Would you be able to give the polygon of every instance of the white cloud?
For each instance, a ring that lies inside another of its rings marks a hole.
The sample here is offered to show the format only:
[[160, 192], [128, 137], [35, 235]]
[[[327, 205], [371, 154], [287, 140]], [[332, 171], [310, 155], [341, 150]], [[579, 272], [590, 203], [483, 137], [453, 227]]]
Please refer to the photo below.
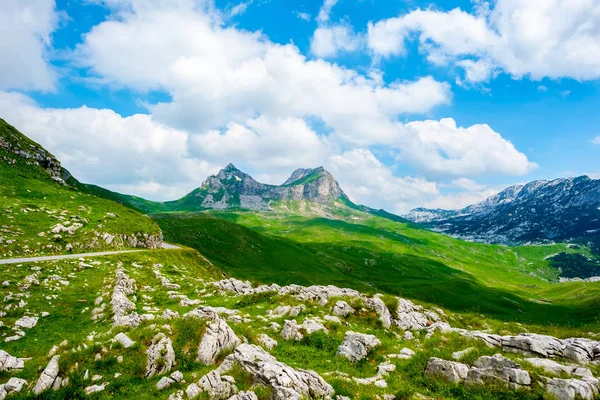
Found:
[[[280, 183], [294, 168], [323, 165], [331, 169], [348, 192], [361, 202], [398, 212], [440, 197], [433, 179], [464, 178], [489, 174], [524, 175], [536, 166], [509, 142], [485, 124], [458, 128], [453, 120], [401, 122], [410, 116], [429, 113], [436, 106], [450, 103], [452, 95], [449, 85], [426, 76], [414, 80], [385, 83], [379, 71], [360, 72], [319, 59], [309, 60], [292, 44], [282, 45], [273, 43], [260, 32], [250, 32], [223, 25], [222, 15], [211, 7], [211, 1], [185, 0], [101, 0], [114, 11], [108, 20], [94, 27], [75, 52], [76, 59], [97, 82], [129, 88], [140, 94], [150, 90], [162, 90], [170, 95], [170, 101], [148, 106], [148, 113], [124, 117], [112, 111], [84, 107], [73, 109], [43, 109], [24, 96], [0, 92], [0, 113], [25, 133], [53, 151], [78, 178], [110, 188], [162, 200], [180, 196], [227, 163], [232, 162], [251, 173], [259, 172], [270, 183]], [[372, 153], [372, 148], [384, 148], [418, 173], [418, 178], [394, 176], [394, 168], [383, 165]], [[467, 181], [462, 181], [463, 190], [471, 190]]]
[[451, 117], [437, 121], [430, 120], [409, 122], [406, 126], [409, 133], [404, 137], [405, 143], [400, 154], [400, 160], [416, 166], [425, 173], [433, 175], [445, 175], [472, 176], [492, 173], [514, 175], [524, 175], [536, 169], [537, 165], [529, 161], [526, 155], [518, 151], [513, 144], [506, 140], [487, 125], [474, 125], [467, 128], [457, 127], [456, 123]]
[[60, 22], [61, 16], [55, 9], [55, 0], [3, 0], [0, 9], [0, 54], [2, 54], [0, 64], [0, 89], [23, 89], [49, 91], [53, 89], [56, 79], [56, 74], [48, 62], [48, 51], [51, 41], [51, 35]]
[[600, 136], [599, 136], [595, 137], [595, 138], [591, 140], [591, 143], [596, 145], [600, 145]]
[[491, 71], [498, 69], [517, 78], [528, 76], [533, 79], [569, 77], [580, 80], [592, 80], [600, 77], [600, 32], [597, 28], [600, 24], [600, 2], [588, 0], [497, 0], [492, 7], [489, 3], [480, 4], [472, 14], [458, 9], [445, 12], [430, 9], [424, 10], [418, 9], [403, 15], [369, 24], [368, 42], [371, 49], [377, 56], [389, 57], [403, 54], [406, 40], [418, 39], [422, 51], [430, 62], [439, 65], [454, 63], [466, 69], [465, 79], [472, 82], [488, 80], [492, 76]]
[[294, 12], [297, 17], [304, 21], [308, 21], [307, 22], [311, 20], [311, 15], [305, 12], [296, 11]]
[[330, 14], [333, 7], [337, 4], [339, 0], [324, 0], [324, 2], [317, 17], [317, 21], [321, 23], [325, 23], [329, 21]]
[[545, 86], [543, 85], [539, 85], [541, 86], [538, 86], [538, 91], [541, 92], [547, 92], [548, 90], [549, 89]]
[[403, 213], [415, 207], [425, 199], [439, 194], [435, 183], [422, 178], [406, 177], [396, 177], [389, 168], [384, 165], [367, 149], [354, 149], [341, 154], [333, 155], [329, 162], [331, 171], [339, 181], [342, 187], [352, 199], [362, 204], [366, 204], [373, 207], [384, 208], [392, 212]]
[[362, 39], [354, 33], [352, 27], [348, 24], [341, 24], [339, 25], [318, 27], [315, 31], [311, 40], [310, 50], [312, 54], [318, 57], [325, 58], [333, 57], [337, 56], [339, 52], [351, 52], [357, 50], [361, 45]]
[[244, 14], [249, 6], [252, 4], [253, 0], [247, 0], [249, 1], [241, 2], [230, 8], [228, 15], [230, 18]]

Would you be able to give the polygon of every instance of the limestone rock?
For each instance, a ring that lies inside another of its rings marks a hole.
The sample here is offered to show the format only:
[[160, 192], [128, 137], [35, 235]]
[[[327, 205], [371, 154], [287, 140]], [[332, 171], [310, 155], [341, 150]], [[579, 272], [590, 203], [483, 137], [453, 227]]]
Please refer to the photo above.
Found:
[[258, 398], [255, 393], [251, 391], [246, 391], [248, 392], [240, 392], [233, 396], [228, 399], [229, 400], [258, 400]]
[[264, 384], [272, 389], [273, 393], [271, 399], [278, 400], [308, 398], [330, 398], [333, 394], [333, 388], [319, 376], [315, 371], [295, 369], [277, 360], [258, 346], [247, 344], [241, 344], [225, 360], [218, 369], [225, 372], [236, 364], [240, 366], [254, 377], [255, 382]]
[[38, 395], [52, 387], [52, 385], [57, 377], [59, 372], [59, 367], [58, 363], [59, 355], [53, 356], [40, 376], [33, 390], [34, 394]]
[[529, 373], [521, 368], [519, 364], [509, 359], [504, 357], [500, 353], [491, 357], [484, 356], [475, 361], [474, 368], [468, 371], [468, 375], [466, 381], [467, 384], [491, 384], [500, 382], [504, 382], [512, 389], [516, 389], [523, 386], [527, 386], [531, 384], [531, 379]]
[[440, 377], [451, 382], [457, 383], [467, 378], [467, 375], [469, 371], [469, 367], [466, 365], [461, 363], [440, 359], [434, 357], [429, 360], [425, 370], [425, 375], [431, 377]]
[[374, 335], [370, 335], [347, 331], [343, 343], [338, 348], [337, 354], [344, 357], [353, 362], [359, 361], [366, 357], [373, 348], [378, 346], [382, 343]]
[[135, 344], [135, 342], [130, 339], [127, 335], [122, 332], [121, 332], [115, 336], [114, 340], [121, 344], [124, 348], [128, 348]]
[[34, 327], [37, 323], [39, 318], [35, 317], [23, 316], [25, 317], [23, 317], [16, 321], [14, 326], [18, 328], [23, 328], [30, 329]]
[[558, 400], [575, 400], [579, 399], [588, 400], [594, 400], [598, 394], [597, 386], [590, 382], [576, 379], [566, 379], [554, 378], [548, 380], [546, 383], [546, 391]]
[[429, 323], [427, 317], [423, 314], [419, 312], [417, 307], [410, 301], [405, 299], [400, 298], [395, 321], [394, 321], [401, 329], [406, 330], [416, 330], [423, 329], [427, 327]]
[[264, 347], [269, 350], [271, 350], [277, 346], [278, 342], [267, 335], [265, 334], [259, 334], [257, 337], [257, 341]]
[[203, 391], [208, 392], [209, 398], [217, 400], [227, 399], [233, 395], [237, 392], [237, 388], [230, 380], [226, 379], [220, 375], [217, 371], [212, 371], [201, 378], [198, 383], [198, 387]]
[[163, 333], [159, 333], [153, 338], [152, 343], [146, 352], [148, 359], [145, 373], [145, 377], [148, 378], [165, 373], [170, 371], [172, 367], [176, 364], [174, 350], [172, 346], [172, 342], [170, 338], [166, 337]]
[[12, 356], [4, 350], [0, 350], [0, 372], [16, 370], [20, 370], [24, 368], [25, 360], [21, 358], [19, 358]]
[[227, 324], [225, 320], [219, 318], [209, 324], [200, 344], [198, 351], [198, 361], [199, 361], [207, 365], [214, 364], [218, 355], [225, 351], [231, 350], [242, 342], [241, 341]]
[[349, 315], [354, 313], [355, 311], [347, 302], [340, 300], [338, 301], [337, 301], [333, 308], [332, 313], [337, 316], [345, 317]]
[[306, 319], [302, 324], [301, 327], [307, 335], [310, 335], [318, 331], [322, 331], [326, 333], [328, 332], [328, 329], [322, 324], [314, 320], [310, 319]]
[[380, 298], [376, 297], [372, 297], [365, 300], [365, 305], [370, 308], [374, 310], [378, 315], [380, 321], [385, 329], [390, 329], [392, 322], [392, 316], [389, 310], [385, 304]]
[[457, 361], [461, 360], [463, 358], [470, 353], [473, 352], [477, 351], [477, 349], [473, 347], [470, 347], [463, 350], [455, 352], [452, 353], [452, 358]]
[[295, 340], [297, 341], [302, 340], [303, 336], [300, 332], [301, 325], [300, 327], [295, 320], [286, 320], [282, 330], [280, 334], [281, 338], [285, 340]]

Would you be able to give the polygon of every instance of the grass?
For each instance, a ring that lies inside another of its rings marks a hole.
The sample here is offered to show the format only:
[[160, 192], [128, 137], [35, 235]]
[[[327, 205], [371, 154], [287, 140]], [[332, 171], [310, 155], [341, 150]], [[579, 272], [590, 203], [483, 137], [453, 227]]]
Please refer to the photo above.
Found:
[[232, 276], [257, 282], [285, 284], [330, 284], [357, 289], [369, 293], [381, 293], [402, 296], [442, 306], [457, 312], [480, 314], [499, 320], [563, 327], [598, 326], [595, 310], [600, 303], [600, 284], [570, 283], [556, 284], [547, 282], [553, 271], [544, 257], [559, 251], [577, 252], [562, 245], [515, 248], [465, 242], [420, 229], [415, 229], [412, 225], [361, 213], [357, 219], [332, 219], [303, 216], [295, 213], [267, 213], [234, 211], [187, 214], [162, 214], [154, 216], [168, 240], [198, 249], [213, 263]]
[[[91, 249], [123, 248], [130, 247], [128, 243], [109, 246], [98, 236], [105, 233], [119, 237], [141, 235], [159, 235], [160, 228], [149, 218], [131, 209], [111, 201], [88, 194], [52, 181], [42, 168], [0, 147], [0, 257], [5, 258], [27, 255], [31, 256], [67, 253], [66, 244], [72, 244], [74, 253]], [[59, 223], [68, 227], [76, 223], [83, 225], [72, 234], [63, 232], [58, 234], [50, 232], [51, 228]], [[0, 134], [3, 127], [0, 119]]]

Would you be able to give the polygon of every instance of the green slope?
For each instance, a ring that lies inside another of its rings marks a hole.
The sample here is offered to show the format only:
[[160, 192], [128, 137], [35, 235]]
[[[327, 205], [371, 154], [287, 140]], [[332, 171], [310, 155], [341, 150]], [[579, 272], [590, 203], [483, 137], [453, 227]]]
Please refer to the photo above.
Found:
[[380, 292], [403, 296], [439, 305], [455, 311], [481, 313], [494, 318], [540, 324], [579, 325], [596, 323], [596, 309], [600, 302], [600, 284], [580, 283], [549, 284], [544, 278], [554, 278], [556, 273], [543, 258], [558, 251], [573, 251], [563, 245], [515, 248], [465, 242], [386, 219], [365, 214], [354, 214], [354, 219], [331, 219], [310, 217], [289, 213], [265, 213], [237, 211], [188, 214], [165, 214], [154, 216], [168, 240], [194, 247], [217, 266], [236, 277], [268, 283], [327, 284], [350, 287], [371, 293]]
[[[57, 180], [57, 173], [68, 182], [75, 181], [68, 172], [62, 169], [56, 158], [0, 118], [0, 211], [0, 258], [26, 256], [67, 253], [66, 246], [70, 243], [73, 252], [120, 247], [131, 247], [130, 243], [120, 243], [126, 237], [160, 236], [160, 229], [155, 222], [133, 210], [111, 201], [79, 191], [74, 187]], [[66, 232], [52, 233], [51, 229], [59, 223], [68, 228], [77, 223], [82, 225], [71, 234]], [[115, 236], [114, 242], [109, 246], [100, 236], [105, 233]]]

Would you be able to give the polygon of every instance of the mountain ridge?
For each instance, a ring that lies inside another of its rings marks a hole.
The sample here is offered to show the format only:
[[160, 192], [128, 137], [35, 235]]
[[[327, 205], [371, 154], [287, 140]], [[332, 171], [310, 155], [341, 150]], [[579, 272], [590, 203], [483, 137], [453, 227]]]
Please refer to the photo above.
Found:
[[459, 210], [451, 210], [415, 208], [403, 217], [412, 221], [423, 224], [432, 229], [459, 238], [490, 243], [499, 243], [513, 245], [532, 243], [543, 243], [561, 240], [577, 240], [600, 235], [600, 180], [596, 180], [585, 175], [577, 177], [533, 181], [523, 185], [513, 185], [479, 203], [471, 205]]

